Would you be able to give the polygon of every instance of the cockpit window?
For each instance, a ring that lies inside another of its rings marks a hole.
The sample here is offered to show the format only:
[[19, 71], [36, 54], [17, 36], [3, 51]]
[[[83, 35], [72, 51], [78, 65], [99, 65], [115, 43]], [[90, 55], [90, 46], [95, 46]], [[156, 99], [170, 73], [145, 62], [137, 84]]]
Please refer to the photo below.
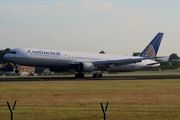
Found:
[[15, 51], [11, 51], [8, 53], [16, 54], [16, 52]]

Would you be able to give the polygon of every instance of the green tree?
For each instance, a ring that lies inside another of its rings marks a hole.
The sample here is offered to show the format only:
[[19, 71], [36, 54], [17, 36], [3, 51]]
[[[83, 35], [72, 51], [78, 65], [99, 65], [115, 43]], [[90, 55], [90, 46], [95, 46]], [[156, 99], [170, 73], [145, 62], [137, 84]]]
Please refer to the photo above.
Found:
[[103, 50], [98, 53], [100, 54], [105, 54], [105, 52]]
[[133, 56], [139, 56], [140, 54], [140, 52], [133, 52]]
[[8, 61], [4, 59], [4, 55], [10, 51], [12, 49], [9, 48], [7, 48], [3, 50], [0, 50], [0, 63], [4, 63], [8, 62]]
[[179, 57], [176, 53], [172, 53], [169, 57], [169, 61], [175, 60], [179, 59]]

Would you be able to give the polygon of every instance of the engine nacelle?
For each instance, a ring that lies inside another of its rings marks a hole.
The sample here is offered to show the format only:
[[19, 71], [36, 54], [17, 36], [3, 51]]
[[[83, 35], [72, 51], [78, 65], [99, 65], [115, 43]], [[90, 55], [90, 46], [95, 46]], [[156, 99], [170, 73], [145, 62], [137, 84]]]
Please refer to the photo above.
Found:
[[95, 68], [93, 64], [91, 63], [79, 63], [78, 68], [79, 71], [84, 72], [90, 72], [94, 71]]

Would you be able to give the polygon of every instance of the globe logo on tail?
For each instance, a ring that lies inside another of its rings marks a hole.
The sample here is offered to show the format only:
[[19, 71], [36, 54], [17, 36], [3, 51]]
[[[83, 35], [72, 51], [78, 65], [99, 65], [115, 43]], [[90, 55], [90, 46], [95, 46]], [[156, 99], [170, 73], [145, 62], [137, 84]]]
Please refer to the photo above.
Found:
[[154, 49], [152, 45], [150, 44], [149, 44], [142, 53], [142, 57], [147, 58], [152, 58], [156, 56], [155, 50]]

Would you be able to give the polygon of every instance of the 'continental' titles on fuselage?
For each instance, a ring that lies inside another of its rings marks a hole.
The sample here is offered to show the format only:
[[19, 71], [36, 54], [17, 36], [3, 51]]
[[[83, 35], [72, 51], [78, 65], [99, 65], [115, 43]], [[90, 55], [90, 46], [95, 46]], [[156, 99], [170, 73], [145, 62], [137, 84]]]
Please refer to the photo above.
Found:
[[37, 50], [32, 50], [30, 49], [26, 52], [32, 55], [41, 55], [54, 56], [60, 56], [61, 55], [59, 51], [51, 51]]

